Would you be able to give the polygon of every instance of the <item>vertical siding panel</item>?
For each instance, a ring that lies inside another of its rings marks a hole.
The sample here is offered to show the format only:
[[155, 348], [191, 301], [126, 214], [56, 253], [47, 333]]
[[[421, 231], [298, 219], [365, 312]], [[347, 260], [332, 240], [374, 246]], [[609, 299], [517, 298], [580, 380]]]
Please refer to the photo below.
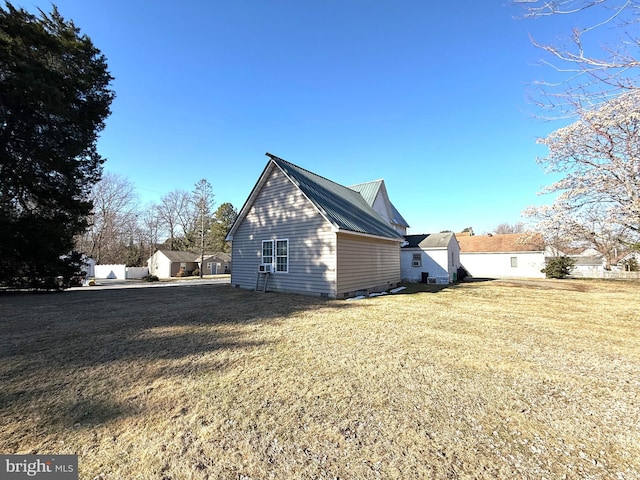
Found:
[[398, 242], [370, 238], [361, 236], [339, 233], [337, 243], [337, 289], [338, 297], [350, 292], [394, 285], [401, 281], [400, 263], [400, 246]]
[[274, 168], [251, 208], [234, 235], [232, 243], [232, 272], [231, 283], [242, 288], [255, 289], [258, 267], [261, 262], [262, 240], [289, 239], [289, 273], [275, 273], [269, 276], [268, 289], [320, 295], [324, 294], [334, 298], [336, 294], [335, 284], [336, 272], [335, 256], [336, 248], [336, 235], [332, 230], [332, 226], [324, 219], [310, 202], [286, 177], [278, 168]]

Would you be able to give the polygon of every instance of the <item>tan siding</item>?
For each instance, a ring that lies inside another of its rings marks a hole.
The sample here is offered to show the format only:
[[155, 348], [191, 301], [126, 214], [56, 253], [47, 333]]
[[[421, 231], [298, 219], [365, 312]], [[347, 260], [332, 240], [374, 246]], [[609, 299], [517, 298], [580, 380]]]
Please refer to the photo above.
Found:
[[400, 280], [400, 247], [398, 242], [381, 240], [361, 236], [339, 233], [337, 242], [338, 284], [337, 290], [338, 296], [342, 296], [346, 293], [378, 287], [384, 287], [397, 284]]
[[289, 239], [289, 273], [273, 273], [269, 279], [269, 290], [286, 291], [313, 294], [324, 294], [335, 298], [335, 250], [336, 236], [330, 225], [304, 196], [286, 177], [279, 169], [275, 167], [245, 218], [234, 234], [232, 245], [232, 273], [231, 284], [246, 288], [255, 288], [258, 267], [261, 262], [262, 240]]

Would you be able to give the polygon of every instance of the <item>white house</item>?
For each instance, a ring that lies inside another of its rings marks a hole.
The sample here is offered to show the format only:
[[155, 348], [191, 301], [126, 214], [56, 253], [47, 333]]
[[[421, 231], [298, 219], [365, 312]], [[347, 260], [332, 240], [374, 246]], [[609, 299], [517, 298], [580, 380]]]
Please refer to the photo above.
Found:
[[460, 248], [460, 261], [463, 268], [473, 277], [488, 278], [515, 277], [538, 278], [544, 278], [545, 274], [541, 272], [545, 265], [545, 247], [543, 237], [538, 234], [522, 233], [524, 234], [505, 234], [469, 236], [461, 236], [457, 237]]
[[150, 275], [154, 275], [161, 278], [177, 277], [182, 270], [185, 275], [190, 275], [192, 271], [199, 267], [196, 261], [197, 255], [189, 252], [165, 250], [157, 250], [147, 261]]
[[636, 251], [631, 251], [621, 256], [616, 262], [615, 266], [617, 270], [625, 271], [629, 271], [631, 265], [635, 264], [636, 266], [640, 264], [640, 252]]
[[427, 283], [446, 284], [458, 281], [458, 269], [460, 265], [460, 248], [454, 233], [444, 233], [413, 235], [405, 235], [405, 241], [401, 250], [401, 271], [402, 279], [406, 281]]
[[574, 277], [603, 278], [605, 269], [603, 257], [600, 255], [573, 255], [569, 257], [575, 261], [574, 266], [569, 274]]

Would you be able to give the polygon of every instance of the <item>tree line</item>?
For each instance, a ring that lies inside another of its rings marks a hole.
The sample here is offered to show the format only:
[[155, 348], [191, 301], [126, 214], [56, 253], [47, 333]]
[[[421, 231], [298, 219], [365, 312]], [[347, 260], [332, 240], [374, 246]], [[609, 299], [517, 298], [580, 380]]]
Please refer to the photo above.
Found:
[[230, 248], [224, 238], [237, 215], [235, 207], [229, 202], [223, 203], [214, 210], [215, 205], [212, 185], [204, 178], [196, 183], [191, 191], [177, 189], [164, 194], [158, 203], [142, 205], [133, 183], [121, 175], [108, 172], [94, 186], [89, 196], [94, 208], [88, 218], [89, 226], [84, 232], [76, 237], [76, 250], [84, 253], [100, 264], [125, 264], [129, 266], [144, 266], [148, 258], [158, 249], [185, 251], [196, 253], [229, 252]]
[[[227, 249], [221, 239], [236, 211], [231, 204], [223, 204], [214, 212], [212, 187], [203, 178], [190, 192], [178, 190], [167, 193], [157, 205], [139, 209], [133, 187], [125, 178], [103, 173], [104, 158], [98, 153], [97, 142], [115, 96], [105, 57], [72, 21], [65, 20], [54, 5], [50, 15], [40, 10], [38, 17], [7, 2], [0, 9], [0, 286], [47, 288], [65, 284], [81, 270], [80, 250], [101, 261], [140, 265], [159, 244], [171, 249], [196, 251]], [[550, 205], [526, 210], [548, 243], [561, 249], [586, 239], [604, 252], [620, 246], [640, 250], [640, 131], [639, 38], [637, 26], [640, 0], [511, 0], [524, 9], [524, 17], [539, 18], [559, 16], [581, 19], [583, 26], [574, 28], [556, 45], [534, 38], [534, 42], [544, 53], [543, 64], [552, 69], [554, 81], [540, 81], [540, 95], [536, 103], [546, 111], [571, 122], [538, 141], [548, 147], [549, 153], [537, 162], [561, 178], [542, 191], [556, 196]], [[597, 42], [591, 37], [604, 30], [617, 33], [617, 41]]]

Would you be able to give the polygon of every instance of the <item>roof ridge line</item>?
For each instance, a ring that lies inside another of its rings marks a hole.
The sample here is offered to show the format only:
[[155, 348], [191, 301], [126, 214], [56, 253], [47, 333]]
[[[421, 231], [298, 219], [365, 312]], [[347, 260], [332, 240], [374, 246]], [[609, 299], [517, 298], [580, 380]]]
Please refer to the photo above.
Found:
[[[316, 173], [306, 169], [300, 166], [268, 152], [264, 154], [269, 157], [274, 161], [278, 160], [284, 162], [297, 168], [307, 173], [320, 178], [343, 188], [351, 190], [350, 188], [344, 185], [322, 176]], [[356, 193], [360, 193], [355, 191], [354, 191]]]
[[355, 187], [360, 185], [371, 184], [371, 183], [384, 182], [384, 178], [379, 178], [379, 179], [363, 182], [361, 182], [348, 186], [348, 188]]

